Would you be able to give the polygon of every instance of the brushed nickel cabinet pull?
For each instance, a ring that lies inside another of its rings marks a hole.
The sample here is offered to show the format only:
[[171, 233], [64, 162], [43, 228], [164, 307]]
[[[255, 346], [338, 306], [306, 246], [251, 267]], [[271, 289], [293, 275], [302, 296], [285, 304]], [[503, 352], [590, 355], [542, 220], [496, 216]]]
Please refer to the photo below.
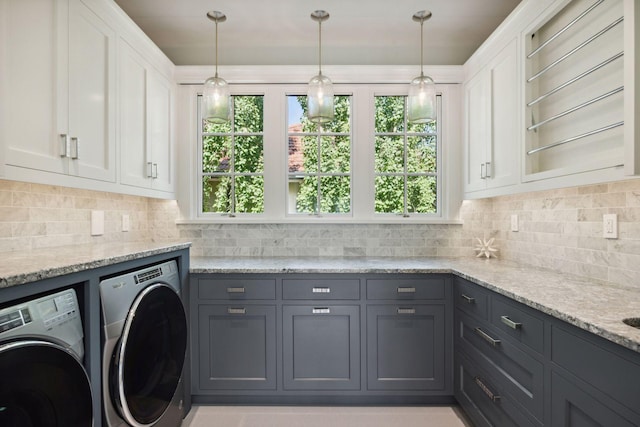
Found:
[[152, 172], [152, 177], [153, 179], [157, 179], [158, 177], [158, 167], [157, 163], [153, 163], [152, 168], [153, 174]]
[[474, 304], [475, 302], [475, 298], [467, 296], [468, 295], [462, 294], [461, 293], [461, 298], [465, 300], [468, 304]]
[[153, 178], [153, 163], [151, 162], [147, 162], [147, 178]]
[[415, 293], [416, 291], [415, 287], [398, 287], [397, 289], [397, 293]]
[[327, 307], [317, 307], [312, 309], [312, 313], [315, 314], [330, 314], [330, 309]]
[[243, 287], [228, 287], [227, 289], [227, 293], [245, 293], [245, 288]]
[[235, 308], [229, 307], [227, 310], [228, 314], [239, 314], [243, 315], [246, 314], [246, 308], [243, 307], [239, 308]]
[[401, 315], [414, 314], [415, 314], [416, 311], [415, 308], [397, 308], [397, 314]]
[[482, 338], [489, 343], [494, 347], [501, 343], [501, 340], [497, 339], [495, 339], [489, 335], [480, 328], [479, 327], [474, 330], [481, 338]]
[[515, 322], [512, 320], [507, 316], [501, 316], [501, 322], [508, 326], [509, 327], [515, 330], [519, 329], [522, 327], [522, 323]]
[[71, 151], [70, 158], [74, 160], [78, 159], [79, 157], [79, 138], [77, 137], [72, 137], [70, 138], [72, 143], [71, 147], [73, 150]]
[[485, 165], [485, 176], [486, 178], [490, 178], [492, 177], [491, 162], [486, 162]]
[[313, 287], [312, 289], [312, 293], [330, 293], [331, 291], [330, 287]]
[[60, 134], [60, 138], [61, 144], [60, 149], [61, 147], [60, 153], [60, 157], [69, 157], [70, 148], [69, 137], [67, 134]]
[[473, 378], [475, 382], [482, 391], [488, 396], [491, 401], [495, 403], [501, 399], [501, 395], [497, 395], [488, 388], [484, 383], [482, 379], [478, 376], [477, 376]]

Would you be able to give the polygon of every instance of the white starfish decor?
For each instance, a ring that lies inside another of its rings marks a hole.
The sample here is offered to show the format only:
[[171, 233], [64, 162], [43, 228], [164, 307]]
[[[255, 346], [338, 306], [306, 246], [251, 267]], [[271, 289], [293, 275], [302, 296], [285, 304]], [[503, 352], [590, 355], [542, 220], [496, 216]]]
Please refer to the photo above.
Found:
[[476, 243], [475, 250], [478, 252], [477, 257], [487, 257], [485, 258], [497, 257], [495, 253], [499, 250], [492, 246], [494, 242], [495, 238], [491, 238], [488, 240], [482, 240], [476, 237], [477, 245]]

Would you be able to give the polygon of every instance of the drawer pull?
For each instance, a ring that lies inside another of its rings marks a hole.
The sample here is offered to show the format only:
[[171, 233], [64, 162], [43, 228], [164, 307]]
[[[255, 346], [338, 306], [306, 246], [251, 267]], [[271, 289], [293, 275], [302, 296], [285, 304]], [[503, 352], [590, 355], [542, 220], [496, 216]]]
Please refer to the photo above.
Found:
[[461, 293], [461, 298], [465, 300], [466, 302], [470, 304], [474, 304], [475, 302], [475, 298], [467, 296], [468, 295], [462, 294]]
[[397, 314], [401, 315], [414, 314], [415, 314], [416, 311], [415, 308], [397, 308]]
[[228, 287], [227, 289], [227, 293], [245, 293], [245, 288], [243, 287]]
[[312, 293], [330, 293], [331, 291], [330, 287], [313, 287], [312, 289]]
[[492, 338], [492, 337], [485, 332], [480, 328], [478, 327], [479, 328], [475, 328], [475, 332], [486, 341], [495, 347], [496, 346], [501, 343], [501, 340]]
[[235, 308], [229, 307], [227, 310], [228, 314], [239, 314], [243, 315], [246, 314], [246, 308], [242, 307], [243, 308]]
[[415, 293], [416, 291], [415, 287], [398, 287], [397, 289], [397, 293]]
[[475, 382], [482, 391], [488, 396], [491, 401], [495, 403], [501, 399], [501, 396], [497, 395], [494, 393], [485, 385], [480, 377], [476, 376], [474, 379]]
[[330, 314], [330, 309], [327, 307], [316, 307], [318, 308], [313, 308], [312, 311], [313, 314]]
[[512, 320], [507, 316], [501, 316], [501, 322], [513, 329], [516, 330], [520, 329], [522, 327], [522, 323], [515, 322]]

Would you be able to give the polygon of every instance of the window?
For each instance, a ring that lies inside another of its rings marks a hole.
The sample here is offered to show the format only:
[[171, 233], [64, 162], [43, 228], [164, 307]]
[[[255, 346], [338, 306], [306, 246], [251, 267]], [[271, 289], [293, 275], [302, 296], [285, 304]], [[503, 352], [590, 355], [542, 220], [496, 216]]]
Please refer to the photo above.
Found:
[[287, 214], [347, 214], [352, 211], [351, 204], [351, 96], [335, 96], [335, 118], [332, 122], [322, 125], [312, 123], [306, 119], [306, 96], [288, 95], [287, 100], [287, 108], [288, 112], [287, 127], [288, 151], [287, 156], [288, 172], [287, 193]]
[[247, 96], [234, 95], [232, 99], [231, 121], [223, 124], [215, 124], [200, 120], [201, 126], [201, 214], [213, 213], [233, 216], [237, 213], [264, 213], [264, 143], [263, 114], [264, 107], [263, 96]]
[[412, 124], [407, 122], [406, 96], [375, 96], [375, 213], [380, 214], [394, 214], [406, 216], [410, 214], [435, 214], [438, 210], [438, 170], [438, 145], [437, 122], [429, 124]]

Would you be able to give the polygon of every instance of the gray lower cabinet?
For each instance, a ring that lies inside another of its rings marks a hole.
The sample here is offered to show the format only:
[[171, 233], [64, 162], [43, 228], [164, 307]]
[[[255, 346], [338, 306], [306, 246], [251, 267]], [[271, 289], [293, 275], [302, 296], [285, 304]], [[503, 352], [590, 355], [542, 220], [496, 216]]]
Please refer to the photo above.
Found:
[[360, 390], [360, 306], [324, 305], [284, 305], [282, 308], [283, 316], [283, 385], [285, 390]]
[[446, 359], [448, 352], [445, 343], [445, 305], [405, 304], [367, 305], [367, 389], [372, 390], [444, 390], [447, 382]]
[[199, 376], [197, 380], [201, 390], [276, 390], [276, 305], [252, 305], [226, 304], [224, 305], [203, 305], [198, 308], [198, 359]]

